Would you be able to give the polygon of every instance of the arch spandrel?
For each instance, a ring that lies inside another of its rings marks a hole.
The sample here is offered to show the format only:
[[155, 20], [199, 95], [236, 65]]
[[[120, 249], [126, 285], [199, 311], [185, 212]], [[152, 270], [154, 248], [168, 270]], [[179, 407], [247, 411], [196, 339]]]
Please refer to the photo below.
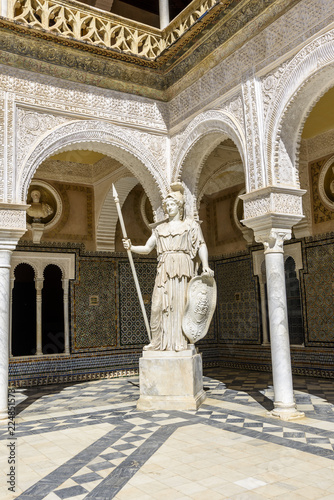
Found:
[[269, 170], [269, 182], [274, 185], [287, 185], [299, 188], [298, 169], [298, 155], [303, 127], [309, 114], [316, 103], [334, 84], [334, 29], [315, 39], [296, 54], [285, 66], [274, 93], [271, 97], [271, 105], [268, 110], [265, 124], [265, 128], [267, 149], [266, 153]]
[[[244, 133], [242, 127], [236, 117], [230, 111], [207, 111], [197, 116], [188, 126], [183, 134], [182, 142], [175, 156], [174, 165], [172, 176], [172, 181], [182, 180], [187, 186], [194, 197], [197, 197], [197, 192], [199, 179], [202, 168], [205, 161], [212, 152], [220, 143], [228, 138], [232, 139], [237, 147], [244, 165], [246, 164], [246, 146]], [[248, 176], [245, 171], [246, 185]]]
[[39, 165], [49, 157], [61, 152], [73, 149], [80, 149], [93, 150], [114, 158], [118, 160], [139, 179], [151, 202], [154, 211], [158, 210], [161, 204], [161, 199], [167, 192], [167, 182], [163, 173], [156, 168], [156, 161], [154, 157], [138, 138], [134, 136], [133, 131], [104, 122], [92, 120], [77, 120], [59, 126], [44, 134], [37, 144], [28, 152], [23, 165], [19, 173], [17, 187], [17, 199], [25, 200], [30, 183]]

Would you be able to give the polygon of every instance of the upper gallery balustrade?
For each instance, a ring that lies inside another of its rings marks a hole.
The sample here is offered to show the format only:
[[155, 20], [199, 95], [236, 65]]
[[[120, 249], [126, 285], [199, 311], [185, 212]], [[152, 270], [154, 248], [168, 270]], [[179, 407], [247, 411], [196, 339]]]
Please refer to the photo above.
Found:
[[131, 55], [153, 60], [179, 39], [200, 19], [215, 6], [229, 5], [232, 0], [193, 0], [166, 28], [162, 30], [121, 17], [81, 3], [74, 0], [8, 0], [8, 6], [7, 17], [11, 20], [35, 29], [40, 29], [53, 34], [102, 47], [119, 51]]

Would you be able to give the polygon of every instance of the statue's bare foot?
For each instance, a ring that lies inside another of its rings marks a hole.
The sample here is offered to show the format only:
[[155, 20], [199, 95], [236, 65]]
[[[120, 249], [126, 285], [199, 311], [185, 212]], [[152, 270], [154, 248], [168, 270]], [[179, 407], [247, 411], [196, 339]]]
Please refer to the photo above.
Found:
[[154, 345], [151, 343], [143, 347], [143, 350], [147, 351], [150, 350], [155, 350]]
[[179, 352], [188, 349], [182, 346], [175, 346], [175, 352]]

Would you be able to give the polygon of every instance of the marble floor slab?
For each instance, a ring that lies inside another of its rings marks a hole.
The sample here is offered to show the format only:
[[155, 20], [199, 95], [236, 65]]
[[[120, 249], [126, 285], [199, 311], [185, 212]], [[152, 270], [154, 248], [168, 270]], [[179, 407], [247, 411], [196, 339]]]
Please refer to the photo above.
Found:
[[138, 377], [101, 380], [72, 384], [15, 389], [15, 426], [0, 425], [0, 500], [18, 498], [24, 500], [94, 499], [98, 500], [199, 499], [203, 500], [228, 499], [248, 500], [257, 499], [334, 499], [334, 400], [333, 381], [303, 377], [293, 377], [298, 409], [305, 412], [305, 418], [297, 421], [283, 422], [267, 415], [273, 404], [272, 382], [269, 373], [265, 373], [215, 368], [207, 371], [203, 381], [208, 400], [196, 411], [137, 411], [136, 404], [139, 394]]

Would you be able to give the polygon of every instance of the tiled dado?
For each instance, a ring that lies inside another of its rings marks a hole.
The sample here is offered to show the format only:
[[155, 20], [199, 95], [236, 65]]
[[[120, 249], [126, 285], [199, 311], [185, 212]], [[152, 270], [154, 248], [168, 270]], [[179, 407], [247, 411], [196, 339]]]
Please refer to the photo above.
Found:
[[[37, 246], [22, 242], [16, 251], [42, 251], [44, 256], [48, 252], [70, 252], [76, 254], [76, 279], [71, 283], [70, 306], [71, 319], [70, 326], [71, 354], [39, 357], [10, 358], [10, 382], [20, 385], [34, 385], [128, 375], [138, 368], [138, 361], [143, 345], [147, 343], [145, 328], [128, 262], [123, 253], [86, 252], [83, 245], [73, 244], [45, 244]], [[270, 346], [261, 345], [262, 340], [259, 292], [257, 278], [253, 273], [251, 252], [263, 248], [257, 244], [247, 251], [228, 256], [217, 256], [210, 262], [215, 271], [218, 288], [218, 305], [208, 334], [198, 345], [203, 355], [204, 367], [224, 366], [263, 371], [271, 371]], [[295, 374], [330, 378], [334, 378], [333, 339], [333, 319], [331, 270], [333, 265], [334, 232], [301, 240], [303, 267], [299, 274], [305, 346], [291, 346], [292, 367]], [[152, 258], [136, 258], [135, 263], [148, 315], [150, 315], [150, 301], [156, 270], [156, 261]], [[87, 307], [90, 295], [99, 295], [99, 306]]]

